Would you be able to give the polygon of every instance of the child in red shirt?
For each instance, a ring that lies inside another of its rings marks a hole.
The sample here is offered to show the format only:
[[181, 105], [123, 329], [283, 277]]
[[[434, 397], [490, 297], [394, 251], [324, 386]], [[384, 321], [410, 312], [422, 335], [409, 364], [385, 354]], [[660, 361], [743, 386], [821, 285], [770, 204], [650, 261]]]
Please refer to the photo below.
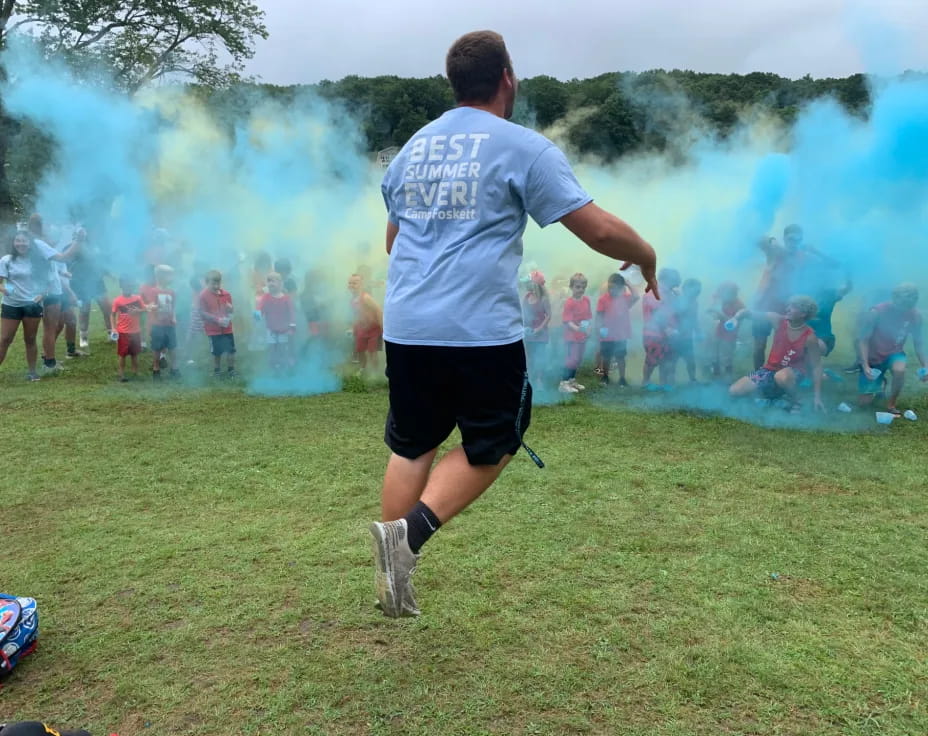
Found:
[[621, 274], [616, 272], [609, 276], [606, 292], [601, 295], [598, 301], [596, 310], [597, 314], [596, 324], [600, 340], [600, 348], [602, 371], [601, 384], [609, 385], [609, 373], [611, 361], [615, 360], [619, 371], [619, 385], [624, 387], [628, 385], [626, 379], [626, 366], [627, 342], [631, 336], [630, 308], [638, 301], [638, 297], [632, 288]]
[[267, 338], [269, 364], [273, 370], [279, 371], [293, 365], [292, 337], [295, 333], [295, 309], [291, 296], [283, 292], [283, 280], [280, 274], [271, 271], [266, 278], [267, 291], [258, 296], [255, 316], [259, 319], [263, 319], [267, 330]]
[[153, 379], [160, 380], [163, 360], [169, 366], [171, 378], [180, 376], [176, 366], [176, 350], [177, 346], [175, 304], [176, 300], [175, 292], [170, 288], [174, 273], [173, 268], [167, 265], [160, 265], [155, 268], [155, 285], [148, 289], [146, 299], [151, 316], [149, 320], [150, 330], [150, 346], [153, 353]]
[[586, 342], [591, 331], [592, 310], [589, 298], [584, 295], [589, 281], [582, 273], [575, 273], [571, 278], [569, 284], [571, 295], [565, 302], [562, 315], [565, 342], [567, 349], [563, 378], [559, 385], [559, 390], [563, 393], [576, 393], [586, 388], [576, 382], [576, 373], [582, 362]]
[[785, 397], [787, 401], [787, 409], [792, 413], [798, 413], [801, 409], [798, 393], [798, 388], [805, 375], [805, 371], [811, 368], [813, 376], [814, 408], [818, 411], [824, 411], [821, 394], [822, 370], [822, 352], [820, 344], [808, 322], [815, 317], [817, 310], [816, 302], [807, 296], [794, 296], [788, 300], [784, 314], [741, 309], [734, 319], [739, 322], [742, 318], [764, 319], [776, 326], [773, 342], [767, 361], [762, 367], [732, 384], [729, 390], [730, 396], [737, 398], [760, 392], [763, 399], [772, 400]]
[[353, 297], [351, 303], [355, 318], [352, 330], [355, 343], [354, 348], [360, 362], [361, 372], [365, 373], [370, 368], [377, 370], [377, 352], [382, 349], [382, 311], [370, 295], [363, 291], [363, 280], [359, 274], [353, 274], [348, 280], [348, 288]]
[[141, 351], [141, 334], [140, 317], [147, 309], [142, 297], [135, 293], [135, 283], [126, 276], [119, 279], [121, 295], [115, 298], [112, 303], [113, 323], [117, 332], [118, 378], [120, 382], [127, 382], [125, 375], [125, 365], [127, 356], [131, 357], [131, 365], [134, 375], [138, 377], [138, 356]]
[[[678, 293], [681, 282], [680, 273], [674, 269], [665, 268], [657, 275], [662, 297], [659, 301], [652, 292], [647, 292], [642, 299], [642, 308], [644, 321], [643, 334], [643, 342], [645, 353], [643, 372], [643, 387], [652, 391], [672, 388], [673, 380], [672, 375], [675, 359], [672, 342], [677, 332], [677, 320], [676, 313]], [[660, 386], [650, 383], [654, 369], [659, 367]]]
[[720, 285], [715, 294], [709, 313], [717, 322], [715, 333], [715, 359], [713, 365], [713, 375], [731, 379], [733, 372], [733, 357], [738, 335], [738, 323], [733, 319], [746, 305], [739, 299], [738, 286], [732, 282], [725, 282]]
[[219, 377], [221, 373], [221, 355], [227, 355], [227, 373], [229, 377], [235, 377], [235, 354], [236, 350], [232, 325], [233, 310], [231, 294], [221, 288], [222, 274], [217, 270], [210, 270], [206, 275], [206, 287], [199, 295], [199, 307], [205, 332], [210, 337], [211, 353], [214, 357], [214, 376]]

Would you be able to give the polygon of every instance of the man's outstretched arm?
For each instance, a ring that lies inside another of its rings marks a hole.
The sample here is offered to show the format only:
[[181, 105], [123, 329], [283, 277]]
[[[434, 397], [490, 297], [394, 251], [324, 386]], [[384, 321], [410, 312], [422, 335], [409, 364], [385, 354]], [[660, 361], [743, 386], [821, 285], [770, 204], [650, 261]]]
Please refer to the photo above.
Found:
[[591, 202], [562, 217], [559, 222], [592, 249], [608, 257], [626, 262], [623, 269], [633, 264], [638, 266], [647, 284], [646, 291], [650, 291], [659, 298], [656, 274], [656, 255], [654, 249], [627, 223]]

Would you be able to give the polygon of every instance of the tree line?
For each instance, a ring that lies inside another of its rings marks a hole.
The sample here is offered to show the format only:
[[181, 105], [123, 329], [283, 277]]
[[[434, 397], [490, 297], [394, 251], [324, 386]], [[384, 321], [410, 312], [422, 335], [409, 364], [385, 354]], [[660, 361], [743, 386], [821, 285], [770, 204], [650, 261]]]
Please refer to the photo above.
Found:
[[[821, 98], [832, 97], [852, 115], [866, 116], [870, 105], [870, 87], [866, 76], [858, 74], [843, 78], [814, 79], [808, 75], [796, 81], [770, 73], [716, 74], [679, 70], [655, 70], [643, 72], [611, 72], [591, 78], [563, 81], [544, 75], [522, 80], [513, 121], [544, 131], [560, 125], [560, 133], [576, 154], [592, 154], [608, 162], [631, 153], [681, 149], [694, 134], [710, 134], [723, 139], [729, 136], [745, 114], [769, 114], [789, 126], [805, 103]], [[279, 86], [262, 84], [206, 90], [204, 98], [218, 110], [247, 109], [254, 93], [286, 103], [298, 100], [302, 95], [315, 94], [343, 109], [360, 127], [369, 153], [403, 145], [417, 129], [455, 105], [448, 80], [441, 76], [418, 78], [349, 76], [339, 81], [324, 81], [314, 85]]]
[[[543, 130], [562, 123], [561, 133], [577, 154], [594, 154], [609, 161], [630, 153], [665, 150], [679, 144], [698, 127], [723, 139], [729, 136], [743, 114], [764, 112], [790, 125], [804, 104], [819, 98], [832, 97], [852, 115], [866, 116], [870, 103], [870, 89], [866, 76], [858, 74], [843, 78], [813, 79], [810, 75], [794, 81], [771, 73], [716, 74], [679, 70], [655, 70], [643, 72], [612, 72], [591, 78], [563, 81], [544, 75], [521, 80], [514, 121]], [[365, 78], [351, 76], [336, 82], [325, 81], [312, 87], [319, 95], [343, 105], [360, 120], [368, 148], [372, 151], [403, 145], [417, 129], [453, 106], [452, 92], [446, 78], [407, 79], [391, 76]], [[268, 88], [273, 95], [291, 88]]]

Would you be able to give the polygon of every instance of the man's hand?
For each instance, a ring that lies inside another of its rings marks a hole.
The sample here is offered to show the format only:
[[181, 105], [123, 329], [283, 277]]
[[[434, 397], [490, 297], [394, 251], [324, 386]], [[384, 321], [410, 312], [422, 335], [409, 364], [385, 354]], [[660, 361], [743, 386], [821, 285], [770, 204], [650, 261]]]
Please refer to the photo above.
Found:
[[656, 259], [648, 264], [636, 264], [630, 261], [625, 261], [619, 270], [624, 271], [637, 265], [646, 283], [645, 293], [652, 292], [657, 299], [660, 299], [658, 284], [656, 274]]

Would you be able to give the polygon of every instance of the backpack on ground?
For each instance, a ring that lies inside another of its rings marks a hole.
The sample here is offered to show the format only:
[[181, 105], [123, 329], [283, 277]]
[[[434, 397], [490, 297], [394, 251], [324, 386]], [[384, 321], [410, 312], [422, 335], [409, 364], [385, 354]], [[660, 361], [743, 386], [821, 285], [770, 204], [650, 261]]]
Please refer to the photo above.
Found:
[[36, 600], [32, 598], [11, 596], [0, 593], [0, 678], [10, 673], [22, 658], [36, 650], [39, 623]]

